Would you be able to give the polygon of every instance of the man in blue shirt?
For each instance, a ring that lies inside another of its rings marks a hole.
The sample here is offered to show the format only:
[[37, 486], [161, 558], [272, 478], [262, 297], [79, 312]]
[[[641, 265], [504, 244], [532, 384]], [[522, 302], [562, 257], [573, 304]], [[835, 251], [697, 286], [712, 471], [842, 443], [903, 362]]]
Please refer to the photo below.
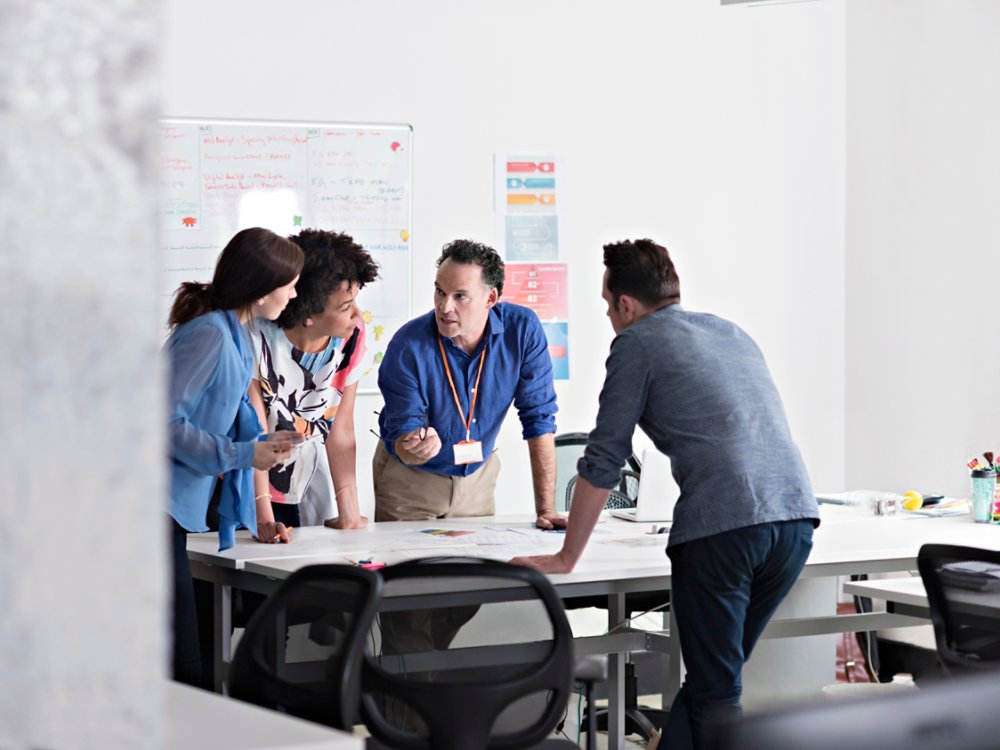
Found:
[[576, 565], [631, 447], [637, 424], [670, 461], [680, 491], [666, 548], [671, 565], [671, 599], [687, 676], [671, 707], [659, 750], [698, 750], [711, 746], [711, 725], [741, 712], [742, 669], [767, 623], [800, 574], [811, 549], [813, 529], [819, 523], [818, 508], [801, 455], [790, 434], [782, 403], [759, 347], [739, 326], [715, 316], [681, 308], [679, 279], [667, 250], [648, 239], [605, 245], [603, 295], [616, 336], [611, 345], [596, 423], [580, 461], [572, 503], [573, 513], [561, 551], [555, 555], [515, 559], [548, 573], [567, 573]]
[[[546, 337], [536, 314], [528, 308], [499, 301], [504, 283], [504, 264], [494, 249], [465, 239], [446, 244], [438, 261], [433, 310], [407, 323], [391, 339], [379, 370], [378, 383], [385, 401], [379, 420], [382, 439], [373, 458], [375, 522], [494, 515], [494, 493], [500, 465], [493, 446], [512, 402], [518, 411], [531, 462], [537, 526], [545, 528], [565, 527], [566, 519], [555, 511], [555, 415], [557, 407]], [[460, 628], [474, 616], [479, 607], [464, 606], [380, 614], [384, 653], [407, 654], [448, 648]], [[391, 704], [386, 710], [412, 731], [421, 731], [421, 721], [404, 707]]]
[[500, 464], [493, 447], [511, 403], [516, 407], [529, 452], [538, 527], [548, 529], [565, 526], [565, 518], [556, 512], [554, 499], [556, 466], [554, 445], [556, 398], [546, 337], [536, 314], [528, 308], [500, 301], [504, 279], [504, 264], [494, 249], [473, 241], [457, 240], [445, 246], [437, 264], [433, 310], [407, 323], [392, 337], [380, 367], [378, 381], [385, 403], [378, 422], [382, 438], [373, 460], [376, 521], [413, 520], [494, 514], [494, 490]]

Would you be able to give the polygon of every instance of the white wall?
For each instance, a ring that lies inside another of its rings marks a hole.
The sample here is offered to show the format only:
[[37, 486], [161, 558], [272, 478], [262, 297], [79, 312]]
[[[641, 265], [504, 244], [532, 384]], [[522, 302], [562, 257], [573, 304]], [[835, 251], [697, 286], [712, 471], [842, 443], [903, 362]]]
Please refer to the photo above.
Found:
[[58, 0], [45, 4], [0, 0], [0, 245], [0, 275], [3, 415], [0, 419], [0, 475], [4, 480], [0, 519], [0, 747], [9, 750], [36, 748], [129, 750], [162, 747], [167, 650], [165, 420], [161, 372], [157, 364], [161, 325], [156, 321], [159, 264], [155, 228], [155, 145], [157, 20], [144, 0]]
[[[678, 263], [687, 307], [723, 314], [741, 324], [761, 343], [782, 393], [795, 434], [818, 487], [841, 487], [844, 473], [843, 187], [844, 183], [844, 0], [762, 8], [723, 8], [706, 0], [632, 1], [609, 6], [558, 0], [543, 2], [468, 3], [457, 0], [353, 2], [169, 0], [164, 5], [164, 114], [181, 116], [411, 123], [415, 129], [413, 314], [430, 308], [435, 259], [443, 243], [460, 236], [492, 241], [492, 153], [499, 151], [554, 151], [566, 157], [571, 172], [569, 220], [561, 237], [571, 250], [571, 381], [559, 383], [559, 431], [591, 429], [611, 333], [600, 297], [602, 243], [647, 235], [670, 246]], [[517, 420], [512, 414], [501, 436], [500, 512], [524, 512], [531, 507], [530, 474]], [[359, 399], [359, 475], [363, 505], [371, 509], [370, 469], [372, 412], [382, 403], [375, 396]]]
[[1000, 350], [992, 340], [1000, 315], [997, 214], [1000, 200], [1000, 5], [993, 0], [869, 0], [847, 4], [847, 484], [852, 487], [935, 490], [966, 497], [969, 493], [966, 459], [986, 449], [1000, 453], [1000, 392], [997, 385]]

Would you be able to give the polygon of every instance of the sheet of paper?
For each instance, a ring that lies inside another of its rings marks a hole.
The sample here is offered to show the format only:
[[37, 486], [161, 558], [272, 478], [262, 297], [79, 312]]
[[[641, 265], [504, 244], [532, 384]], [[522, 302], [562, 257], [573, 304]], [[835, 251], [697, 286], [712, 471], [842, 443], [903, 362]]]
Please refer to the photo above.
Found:
[[617, 545], [636, 548], [645, 547], [666, 547], [667, 541], [667, 534], [651, 534], [643, 536], [595, 540], [600, 544]]
[[388, 543], [384, 543], [379, 546], [383, 549], [412, 549], [425, 548], [434, 549], [438, 548], [444, 549], [450, 546], [467, 545], [471, 543], [475, 530], [447, 529], [441, 529], [429, 526], [425, 529], [412, 531], [397, 535]]
[[943, 517], [961, 515], [968, 515], [970, 512], [968, 501], [964, 500], [946, 500], [935, 506], [931, 506], [911, 511], [901, 510], [900, 514], [906, 516], [929, 517]]
[[487, 531], [477, 532], [470, 537], [471, 541], [477, 545], [484, 546], [506, 545], [510, 546], [527, 545], [531, 543], [531, 538], [523, 532], [511, 530], [499, 530], [495, 531]]
[[486, 559], [501, 561], [507, 561], [514, 557], [540, 554], [537, 549], [528, 545], [486, 545], [482, 546], [475, 545], [453, 548], [448, 550], [448, 554], [458, 557], [478, 557]]

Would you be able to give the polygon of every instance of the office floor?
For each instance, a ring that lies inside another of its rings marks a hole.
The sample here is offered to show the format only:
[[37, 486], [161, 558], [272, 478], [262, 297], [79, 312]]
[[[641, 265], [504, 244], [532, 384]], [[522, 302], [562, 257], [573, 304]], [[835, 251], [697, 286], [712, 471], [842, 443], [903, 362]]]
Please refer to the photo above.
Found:
[[[641, 750], [645, 750], [647, 746], [647, 742], [637, 735], [631, 735], [626, 737], [625, 742], [625, 746], [626, 750], [632, 750], [637, 747]], [[607, 746], [607, 735], [604, 733], [598, 733], [598, 740], [596, 744], [597, 750], [606, 750]]]
[[[581, 748], [586, 748], [586, 734], [581, 732], [578, 740], [577, 731], [577, 700], [574, 696], [570, 701], [567, 710], [566, 720], [562, 731], [562, 735], [574, 742], [578, 742]], [[625, 737], [625, 750], [646, 750], [647, 742], [639, 736], [634, 734]], [[598, 732], [595, 750], [607, 750], [608, 744], [607, 732]], [[654, 707], [659, 705], [659, 696], [645, 696], [640, 698], [640, 703], [645, 706]], [[354, 728], [355, 733], [365, 737], [369, 736], [366, 729], [363, 725], [359, 725]], [[599, 704], [605, 704], [607, 701], [598, 701]]]
[[[573, 742], [577, 742], [577, 728], [578, 716], [577, 699], [573, 696], [568, 707], [566, 720], [563, 730], [564, 734]], [[645, 750], [647, 744], [646, 740], [636, 734], [632, 734], [625, 737], [625, 750]], [[641, 696], [639, 701], [641, 705], [653, 708], [659, 707], [659, 696]], [[598, 732], [597, 737], [596, 750], [606, 750], [608, 744], [606, 732]], [[579, 741], [580, 747], [586, 747], [586, 738], [585, 733], [581, 732]], [[606, 701], [597, 701], [598, 705], [606, 704]]]
[[[625, 750], [646, 750], [647, 742], [638, 735], [632, 735], [625, 736]], [[596, 750], [607, 750], [608, 744], [607, 734], [603, 732], [598, 732], [596, 746]], [[580, 747], [586, 748], [586, 739], [584, 734], [580, 740]], [[576, 742], [575, 728], [573, 733], [569, 737], [572, 741]]]

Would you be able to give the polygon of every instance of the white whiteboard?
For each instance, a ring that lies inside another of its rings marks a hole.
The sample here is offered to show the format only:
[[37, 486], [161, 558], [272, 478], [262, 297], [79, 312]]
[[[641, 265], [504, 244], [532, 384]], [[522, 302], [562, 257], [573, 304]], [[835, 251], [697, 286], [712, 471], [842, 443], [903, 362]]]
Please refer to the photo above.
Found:
[[210, 281], [220, 251], [238, 230], [259, 225], [286, 237], [308, 227], [348, 233], [371, 254], [380, 265], [380, 279], [364, 289], [358, 299], [368, 325], [368, 343], [373, 365], [360, 382], [359, 391], [375, 392], [377, 368], [389, 338], [410, 317], [412, 127], [405, 125], [374, 125], [178, 119], [161, 120], [160, 238], [163, 263], [163, 321], [167, 316], [173, 293], [183, 281]]

